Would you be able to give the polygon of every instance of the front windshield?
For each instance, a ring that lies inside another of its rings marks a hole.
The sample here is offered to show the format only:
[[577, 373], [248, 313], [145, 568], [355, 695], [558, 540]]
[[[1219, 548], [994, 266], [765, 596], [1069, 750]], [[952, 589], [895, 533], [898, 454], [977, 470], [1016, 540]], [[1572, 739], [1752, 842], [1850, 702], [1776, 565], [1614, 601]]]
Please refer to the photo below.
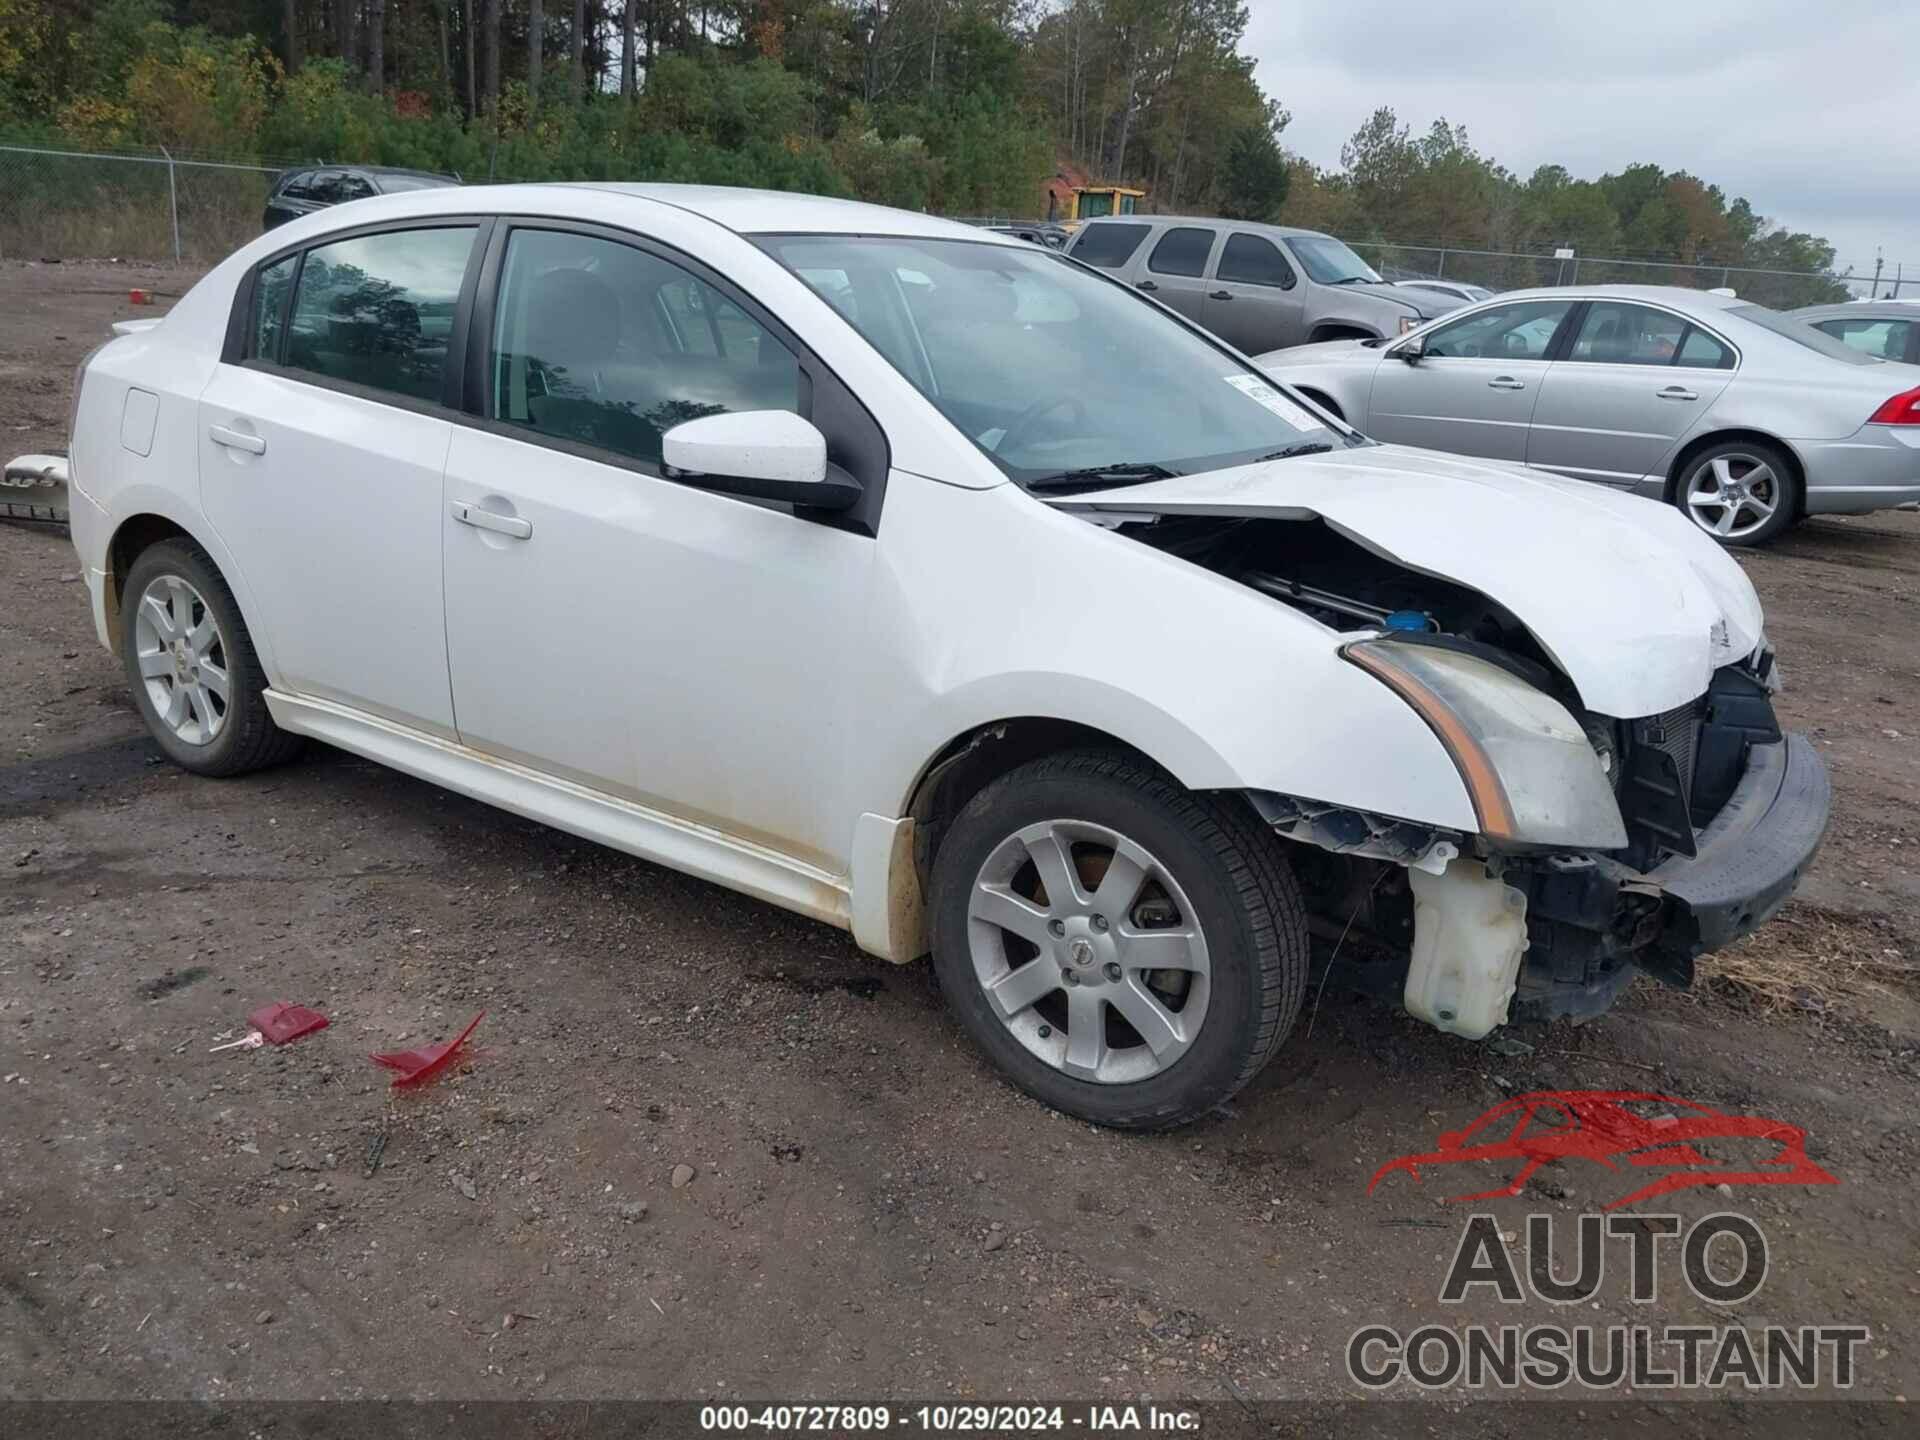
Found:
[[1330, 449], [1347, 441], [1263, 376], [1128, 289], [1042, 248], [960, 240], [815, 235], [762, 237], [758, 243], [819, 293], [1011, 479], [1038, 486], [1117, 466], [1138, 470], [1113, 482], [1221, 468], [1309, 445]]
[[1381, 276], [1342, 241], [1327, 236], [1292, 236], [1287, 241], [1311, 279], [1320, 284], [1335, 284], [1358, 280], [1381, 284]]

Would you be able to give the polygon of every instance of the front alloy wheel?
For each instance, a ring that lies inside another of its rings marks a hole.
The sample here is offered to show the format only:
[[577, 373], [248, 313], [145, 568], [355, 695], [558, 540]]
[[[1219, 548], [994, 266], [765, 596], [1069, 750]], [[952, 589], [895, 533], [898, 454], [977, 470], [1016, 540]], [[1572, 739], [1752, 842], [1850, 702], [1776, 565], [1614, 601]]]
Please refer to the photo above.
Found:
[[971, 799], [941, 835], [934, 861], [931, 911], [935, 973], [957, 1017], [984, 1051], [1023, 1089], [1054, 1108], [1102, 1125], [1150, 1130], [1182, 1124], [1214, 1110], [1259, 1072], [1291, 1027], [1304, 991], [1308, 950], [1303, 903], [1278, 842], [1239, 796], [1194, 794], [1137, 756], [1078, 750], [1045, 757], [1010, 771]]
[[1164, 865], [1142, 846], [1105, 825], [1053, 818], [1023, 827], [996, 847], [978, 873], [969, 913], [968, 939], [975, 975], [1005, 1027], [1029, 1052], [1057, 1070], [1095, 1084], [1121, 1084], [1148, 1078], [1175, 1064], [1195, 1041], [1206, 1019], [1211, 974], [1205, 935], [1188, 898]]

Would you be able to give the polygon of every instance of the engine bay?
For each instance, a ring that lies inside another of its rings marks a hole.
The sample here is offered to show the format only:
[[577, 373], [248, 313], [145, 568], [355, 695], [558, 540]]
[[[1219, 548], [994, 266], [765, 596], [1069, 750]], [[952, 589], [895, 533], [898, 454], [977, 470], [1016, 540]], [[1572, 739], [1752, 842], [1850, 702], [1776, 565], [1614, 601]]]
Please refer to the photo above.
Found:
[[1340, 633], [1376, 630], [1405, 630], [1447, 636], [1489, 653], [1487, 658], [1523, 662], [1531, 680], [1568, 699], [1572, 691], [1530, 633], [1509, 610], [1470, 587], [1402, 565], [1350, 539], [1321, 519], [1302, 520], [1203, 516], [1164, 516], [1120, 526], [1123, 534], [1267, 594]]

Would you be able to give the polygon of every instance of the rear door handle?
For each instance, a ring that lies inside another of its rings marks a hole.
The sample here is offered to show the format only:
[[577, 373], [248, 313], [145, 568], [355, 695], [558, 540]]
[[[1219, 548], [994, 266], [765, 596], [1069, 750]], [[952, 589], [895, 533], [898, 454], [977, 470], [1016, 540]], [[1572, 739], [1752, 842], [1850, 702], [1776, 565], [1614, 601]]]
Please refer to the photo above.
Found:
[[1149, 292], [1157, 291], [1159, 287], [1156, 282], [1149, 279], [1136, 282], [1136, 288], [1142, 291]]
[[208, 432], [209, 440], [224, 447], [243, 451], [255, 455], [265, 454], [266, 442], [263, 437], [243, 432], [221, 425], [210, 425]]
[[1494, 388], [1517, 391], [1526, 389], [1525, 383], [1507, 375], [1492, 379], [1488, 383], [1489, 388]]
[[1697, 393], [1676, 385], [1667, 387], [1657, 392], [1658, 399], [1692, 401], [1699, 398]]
[[504, 515], [467, 502], [457, 501], [450, 503], [450, 513], [457, 522], [504, 535], [514, 539], [524, 540], [530, 538], [533, 528], [530, 521], [516, 516]]
[[1221, 289], [1209, 293], [1207, 298], [1214, 300], [1225, 301], [1230, 300], [1234, 298], [1231, 292]]

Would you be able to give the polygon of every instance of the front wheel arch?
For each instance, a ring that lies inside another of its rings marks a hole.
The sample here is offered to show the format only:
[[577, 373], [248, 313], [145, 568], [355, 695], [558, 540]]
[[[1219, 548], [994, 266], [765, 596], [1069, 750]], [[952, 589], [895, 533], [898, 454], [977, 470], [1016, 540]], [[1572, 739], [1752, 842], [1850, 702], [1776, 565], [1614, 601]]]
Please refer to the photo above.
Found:
[[1309, 335], [1309, 343], [1318, 343], [1345, 339], [1364, 340], [1383, 338], [1378, 332], [1367, 326], [1354, 322], [1327, 322], [1316, 326]]
[[1293, 387], [1300, 395], [1330, 414], [1335, 418], [1344, 422], [1347, 418], [1343, 407], [1327, 393], [1317, 387], [1296, 384]]

